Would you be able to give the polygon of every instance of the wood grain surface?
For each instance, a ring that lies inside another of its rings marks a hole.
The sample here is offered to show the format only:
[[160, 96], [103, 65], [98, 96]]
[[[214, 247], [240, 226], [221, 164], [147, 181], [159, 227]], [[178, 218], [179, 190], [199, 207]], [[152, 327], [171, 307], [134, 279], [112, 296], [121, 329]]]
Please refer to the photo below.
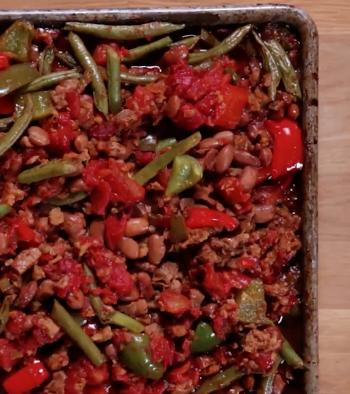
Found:
[[[278, 2], [302, 7], [310, 13], [317, 25], [320, 36], [320, 77], [319, 148], [319, 311], [320, 333], [320, 394], [347, 394], [350, 386], [350, 263], [348, 259], [350, 255], [350, 243], [348, 239], [350, 232], [349, 214], [346, 207], [350, 199], [350, 131], [347, 126], [350, 122], [350, 68], [347, 62], [350, 58], [350, 1], [344, 0], [300, 0]], [[137, 7], [159, 7], [163, 6], [218, 5], [229, 4], [219, 0], [179, 0], [175, 2], [163, 0], [120, 0], [116, 2], [109, 0], [62, 0], [58, 1], [36, 0], [25, 2], [18, 0], [2, 0], [0, 8], [5, 9], [88, 8]], [[231, 4], [250, 4], [254, 1], [233, 0]], [[271, 1], [259, 0], [259, 3], [271, 4]]]

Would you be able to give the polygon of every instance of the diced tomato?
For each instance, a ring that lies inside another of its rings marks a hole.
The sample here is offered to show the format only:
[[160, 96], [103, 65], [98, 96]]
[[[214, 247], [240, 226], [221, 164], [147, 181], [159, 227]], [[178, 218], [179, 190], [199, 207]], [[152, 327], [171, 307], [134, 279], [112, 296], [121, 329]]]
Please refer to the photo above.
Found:
[[104, 215], [107, 207], [110, 200], [111, 192], [111, 188], [110, 184], [104, 181], [100, 181], [98, 185], [95, 186], [90, 194], [91, 210], [92, 213], [99, 215]]
[[4, 53], [0, 53], [0, 70], [4, 70], [8, 68], [10, 65], [10, 57]]
[[[7, 95], [8, 96], [1, 97], [0, 100], [0, 115], [12, 115], [14, 111], [15, 107], [12, 97]], [[1, 69], [1, 53], [0, 55], [0, 71]]]
[[161, 291], [158, 301], [162, 308], [167, 312], [175, 315], [179, 317], [180, 316], [190, 309], [190, 300], [185, 296], [178, 292], [170, 290], [164, 290], [162, 293]]
[[104, 122], [97, 124], [97, 123], [90, 127], [88, 131], [89, 136], [96, 139], [101, 140], [109, 140], [111, 136], [113, 136], [116, 132], [116, 124], [110, 121], [104, 121]]
[[242, 203], [246, 203], [250, 198], [250, 193], [244, 191], [242, 186], [238, 178], [234, 177], [223, 177], [216, 185], [216, 187], [226, 203], [230, 204], [230, 205]]
[[122, 61], [124, 57], [129, 55], [129, 51], [128, 50], [124, 48], [120, 48], [116, 43], [112, 42], [106, 43], [102, 43], [97, 45], [93, 53], [93, 57], [96, 63], [101, 66], [106, 66], [107, 54], [106, 56], [107, 47], [111, 47], [121, 58]]
[[249, 256], [245, 257], [242, 257], [238, 258], [237, 263], [236, 261], [237, 268], [242, 269], [251, 269], [256, 267], [257, 263], [257, 259], [253, 257]]
[[56, 155], [60, 155], [71, 152], [71, 143], [75, 137], [75, 131], [73, 130], [73, 126], [72, 121], [68, 112], [62, 112], [56, 117], [52, 117], [45, 121], [42, 127], [49, 132], [50, 144], [44, 148], [49, 152]]
[[150, 339], [150, 348], [151, 358], [153, 362], [162, 362], [165, 371], [168, 365], [172, 365], [173, 361], [173, 352], [169, 345], [169, 341], [164, 337], [160, 335], [152, 335]]
[[79, 116], [80, 112], [80, 94], [77, 90], [67, 91], [65, 97], [70, 111], [70, 115], [72, 119], [76, 119]]
[[168, 388], [169, 384], [165, 379], [161, 379], [161, 380], [153, 382], [149, 385], [146, 386], [144, 391], [143, 394], [163, 394], [166, 390]]
[[227, 85], [220, 90], [220, 94], [222, 95], [222, 102], [217, 106], [216, 111], [215, 117], [212, 122], [213, 125], [222, 126], [220, 127], [232, 129], [236, 127], [239, 122], [242, 115], [244, 109], [248, 102], [249, 90], [238, 86]]
[[126, 223], [128, 218], [125, 214], [120, 221], [115, 216], [111, 215], [106, 219], [105, 224], [105, 236], [107, 244], [110, 249], [114, 251], [117, 250], [119, 244], [125, 233]]
[[150, 162], [156, 157], [156, 154], [157, 153], [145, 151], [147, 152], [137, 150], [134, 154], [135, 156], [135, 160], [136, 164], [140, 166], [144, 166], [148, 164]]
[[154, 105], [155, 95], [147, 87], [138, 85], [135, 89], [133, 94], [126, 102], [125, 107], [129, 109], [133, 110], [144, 115], [147, 114], [151, 114]]

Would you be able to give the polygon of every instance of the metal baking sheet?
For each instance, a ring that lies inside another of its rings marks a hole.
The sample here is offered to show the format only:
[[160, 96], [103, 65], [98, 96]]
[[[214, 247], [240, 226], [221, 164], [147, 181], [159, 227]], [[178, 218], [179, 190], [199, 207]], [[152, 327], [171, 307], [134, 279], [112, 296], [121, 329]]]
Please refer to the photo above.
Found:
[[184, 23], [188, 25], [214, 26], [233, 24], [253, 23], [258, 24], [273, 21], [286, 23], [293, 26], [299, 31], [302, 43], [302, 56], [303, 60], [302, 71], [303, 108], [302, 119], [304, 139], [303, 200], [303, 267], [304, 289], [304, 352], [303, 356], [308, 368], [304, 376], [306, 394], [318, 394], [318, 316], [317, 312], [318, 260], [317, 197], [318, 170], [317, 153], [318, 125], [318, 34], [314, 23], [308, 14], [301, 9], [285, 5], [253, 5], [246, 6], [172, 8], [134, 9], [119, 9], [39, 10], [0, 11], [0, 21], [5, 24], [17, 19], [25, 17], [34, 23], [49, 26], [56, 26], [62, 24], [66, 21], [74, 21], [119, 24], [134, 24], [155, 21], [167, 21], [175, 23]]

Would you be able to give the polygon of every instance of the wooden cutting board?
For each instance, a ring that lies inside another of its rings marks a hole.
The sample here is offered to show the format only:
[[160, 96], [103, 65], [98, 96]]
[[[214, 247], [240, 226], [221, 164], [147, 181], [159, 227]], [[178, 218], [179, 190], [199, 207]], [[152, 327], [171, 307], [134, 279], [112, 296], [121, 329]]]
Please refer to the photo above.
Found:
[[[320, 332], [320, 394], [344, 394], [349, 391], [350, 383], [350, 263], [348, 259], [350, 255], [350, 215], [347, 204], [350, 200], [350, 120], [350, 1], [344, 0], [300, 0], [278, 2], [302, 7], [311, 14], [317, 25], [320, 37], [320, 74], [319, 154], [319, 310]], [[53, 0], [49, 3], [45, 0], [32, 0], [26, 3], [19, 0], [2, 0], [1, 9], [31, 9], [62, 8], [101, 8], [124, 7], [147, 7], [204, 5], [223, 5], [221, 0], [178, 0], [177, 2], [161, 0], [86, 0], [82, 2], [75, 0]], [[237, 1], [233, 0], [231, 4], [250, 4], [254, 1]], [[271, 1], [259, 0], [259, 3], [269, 3]]]

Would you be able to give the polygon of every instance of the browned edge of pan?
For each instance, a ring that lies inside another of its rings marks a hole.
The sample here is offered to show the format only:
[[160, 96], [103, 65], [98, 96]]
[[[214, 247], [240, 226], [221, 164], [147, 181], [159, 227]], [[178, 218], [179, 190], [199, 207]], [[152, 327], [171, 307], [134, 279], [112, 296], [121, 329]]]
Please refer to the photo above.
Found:
[[292, 25], [300, 32], [302, 43], [303, 71], [303, 121], [305, 156], [303, 175], [303, 225], [304, 285], [305, 341], [304, 358], [308, 367], [305, 376], [305, 388], [306, 394], [318, 394], [318, 313], [317, 309], [318, 259], [317, 198], [318, 174], [317, 148], [318, 132], [318, 36], [316, 26], [308, 14], [302, 10], [293, 6], [272, 4], [268, 5], [174, 8], [134, 9], [104, 9], [96, 10], [92, 9], [66, 10], [34, 10], [0, 11], [0, 22], [6, 23], [24, 17], [30, 20], [34, 23], [48, 26], [61, 24], [66, 21], [73, 21], [120, 24], [133, 24], [154, 21], [167, 21], [175, 23], [184, 23], [188, 25], [204, 25], [202, 26], [253, 23], [259, 24], [270, 21], [283, 22]]

